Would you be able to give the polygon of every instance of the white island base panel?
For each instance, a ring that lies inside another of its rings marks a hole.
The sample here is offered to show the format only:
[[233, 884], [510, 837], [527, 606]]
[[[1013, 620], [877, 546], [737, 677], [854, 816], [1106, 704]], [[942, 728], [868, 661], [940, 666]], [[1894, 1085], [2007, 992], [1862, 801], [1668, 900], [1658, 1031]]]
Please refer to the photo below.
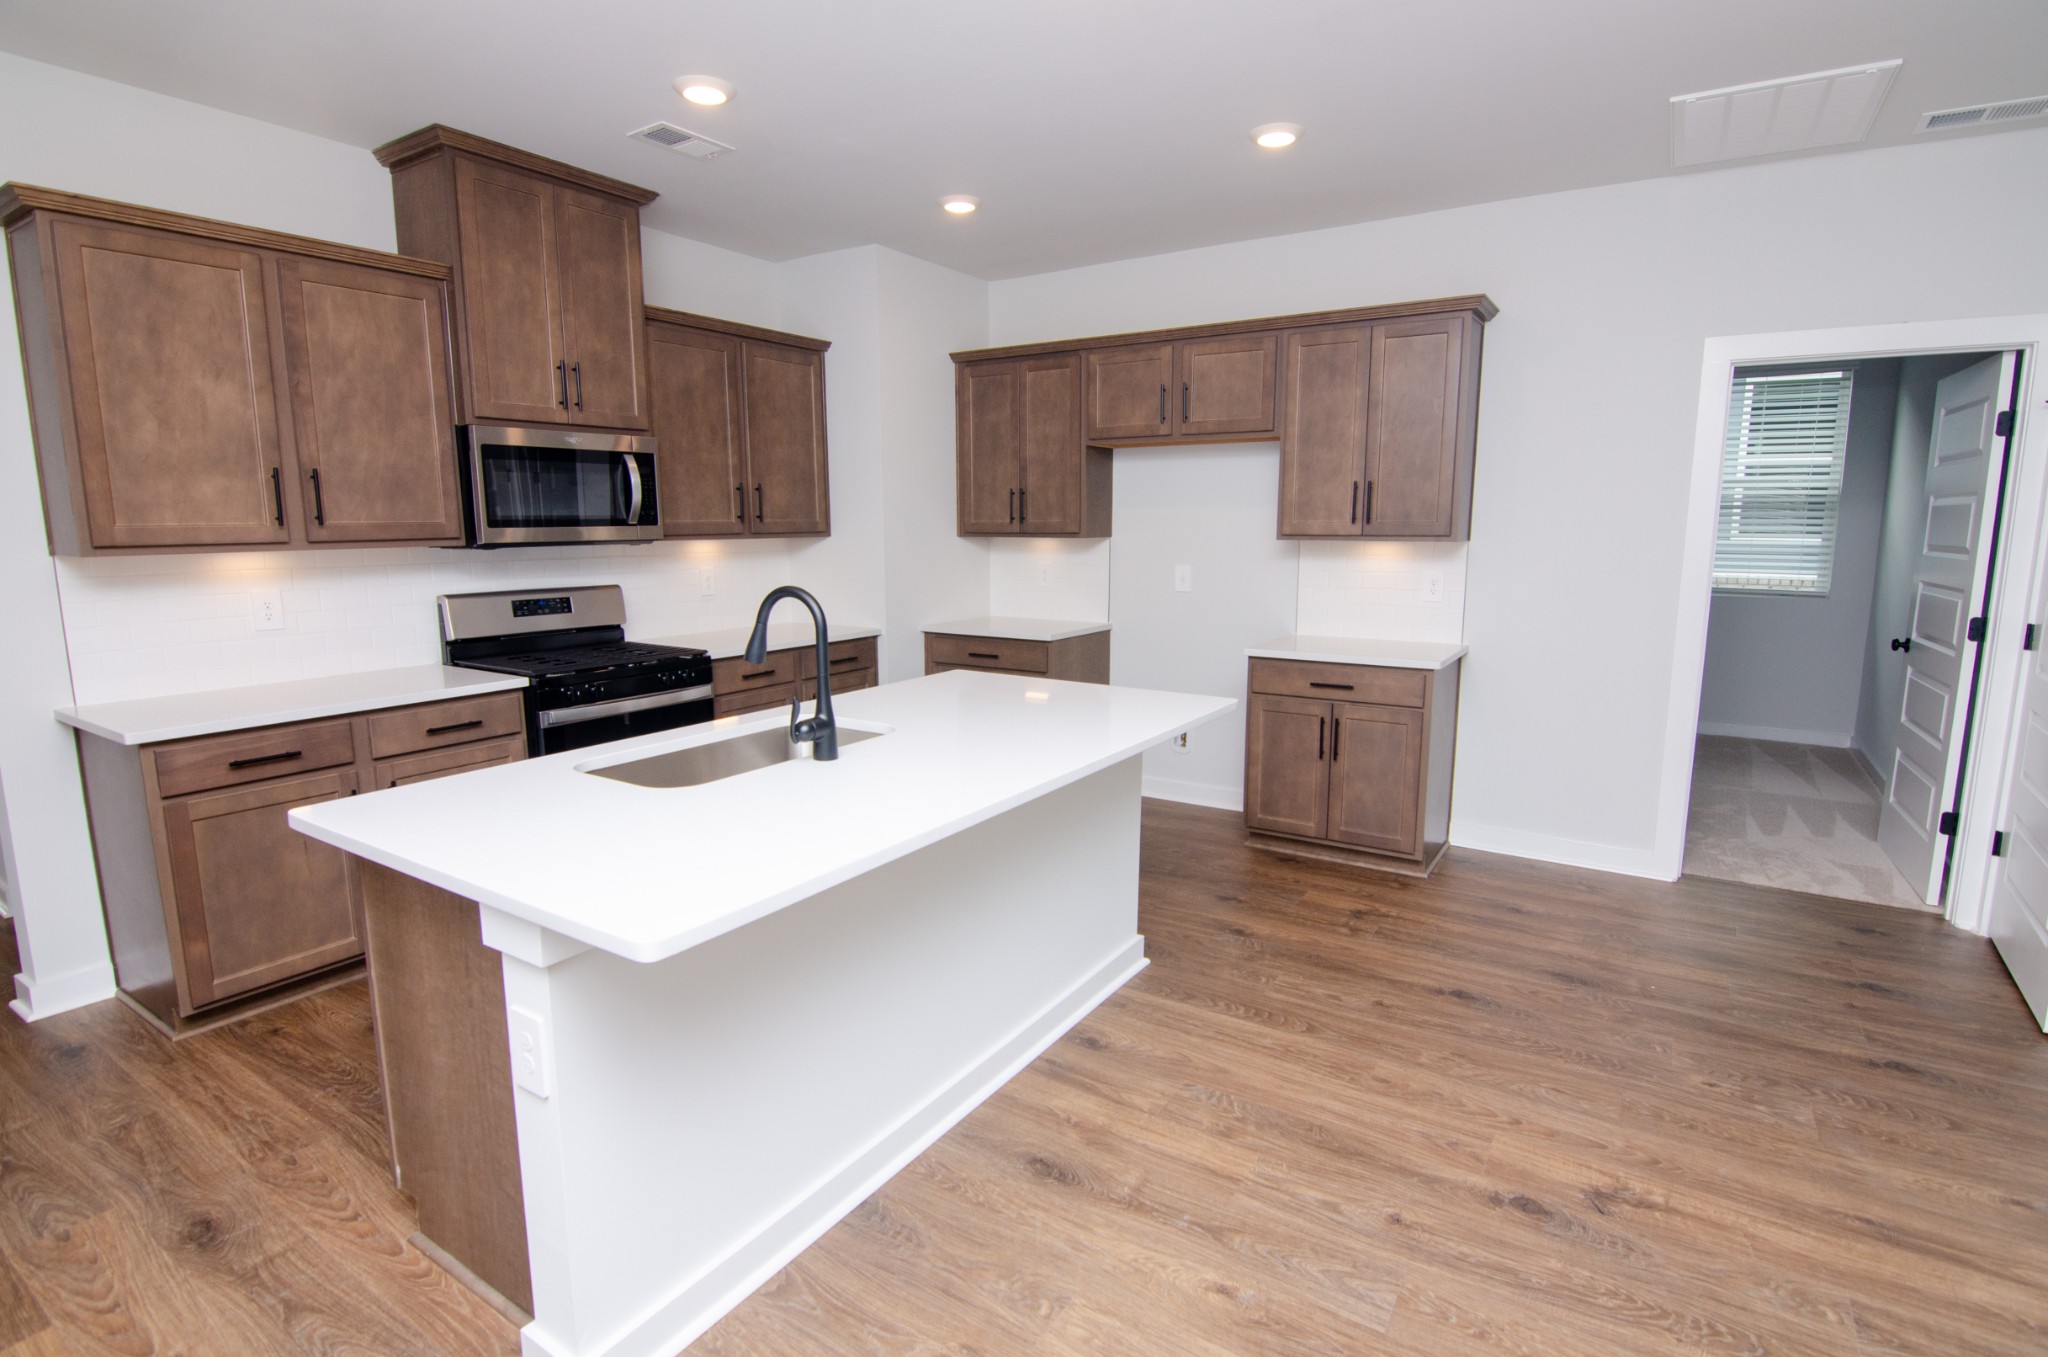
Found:
[[534, 1308], [521, 1340], [528, 1357], [672, 1357], [775, 1273], [1147, 964], [1137, 926], [1141, 759], [1132, 757], [664, 961], [639, 964], [483, 908], [483, 942], [500, 949], [515, 1064], [522, 1059], [521, 1031], [541, 1030], [540, 1075], [553, 1083], [545, 1096], [521, 1084], [514, 1094]]

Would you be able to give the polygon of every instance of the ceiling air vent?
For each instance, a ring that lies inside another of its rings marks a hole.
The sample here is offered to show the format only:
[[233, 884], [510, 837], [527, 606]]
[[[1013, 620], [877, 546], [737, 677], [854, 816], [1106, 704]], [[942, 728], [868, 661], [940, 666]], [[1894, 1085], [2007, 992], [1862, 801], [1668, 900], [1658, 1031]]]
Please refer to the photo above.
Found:
[[1673, 165], [1677, 167], [1855, 143], [1864, 139], [1902, 61], [1895, 60], [1677, 96], [1670, 101]]
[[1918, 131], [1925, 132], [2035, 118], [2048, 115], [2048, 96], [2038, 96], [1998, 103], [1945, 110], [1924, 114]]
[[658, 122], [629, 133], [631, 137], [689, 157], [708, 160], [732, 152], [735, 148], [666, 122]]

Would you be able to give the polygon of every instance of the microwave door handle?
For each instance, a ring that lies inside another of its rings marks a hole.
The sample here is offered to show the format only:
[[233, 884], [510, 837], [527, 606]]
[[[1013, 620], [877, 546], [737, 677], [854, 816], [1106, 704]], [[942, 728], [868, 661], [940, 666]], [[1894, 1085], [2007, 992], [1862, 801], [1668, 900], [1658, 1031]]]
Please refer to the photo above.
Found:
[[638, 525], [643, 503], [644, 488], [637, 455], [628, 452], [624, 457], [628, 477], [630, 498], [625, 520], [627, 526]]

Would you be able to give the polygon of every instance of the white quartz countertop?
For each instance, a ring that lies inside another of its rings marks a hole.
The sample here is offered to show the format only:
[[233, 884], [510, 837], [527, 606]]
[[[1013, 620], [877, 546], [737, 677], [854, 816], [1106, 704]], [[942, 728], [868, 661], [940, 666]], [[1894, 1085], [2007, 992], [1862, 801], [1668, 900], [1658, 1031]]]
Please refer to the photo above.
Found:
[[923, 630], [927, 633], [1044, 642], [1048, 643], [1069, 638], [1110, 631], [1110, 624], [1085, 622], [1066, 619], [1047, 619], [1010, 616], [983, 616], [927, 624]]
[[1247, 650], [1249, 657], [1439, 670], [1462, 658], [1468, 651], [1463, 644], [1306, 635], [1289, 635]]
[[[751, 627], [682, 634], [632, 638], [645, 643], [705, 649], [713, 660], [742, 656], [751, 634]], [[815, 642], [812, 624], [806, 616], [802, 621], [770, 622], [766, 647], [771, 651], [813, 646]], [[833, 642], [862, 639], [880, 635], [880, 628], [833, 624], [828, 620], [828, 638]]]
[[56, 718], [65, 725], [121, 744], [139, 745], [209, 734], [525, 688], [526, 678], [435, 664], [359, 672], [269, 684], [56, 709]]
[[834, 702], [841, 727], [888, 732], [844, 747], [835, 762], [790, 761], [696, 787], [653, 789], [579, 771], [579, 765], [610, 764], [785, 724], [784, 713], [758, 713], [295, 809], [289, 823], [317, 839], [593, 947], [644, 963], [664, 959], [1099, 771], [1236, 708], [1234, 699], [972, 672], [951, 672], [849, 693]]

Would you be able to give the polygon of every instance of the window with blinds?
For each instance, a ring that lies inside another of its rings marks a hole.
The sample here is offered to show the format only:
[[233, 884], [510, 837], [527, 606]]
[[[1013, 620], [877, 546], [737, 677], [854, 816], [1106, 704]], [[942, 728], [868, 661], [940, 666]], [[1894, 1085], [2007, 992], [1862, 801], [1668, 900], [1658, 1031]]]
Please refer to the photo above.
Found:
[[1843, 477], [1853, 376], [1849, 370], [1738, 373], [1732, 386], [1725, 434], [1714, 565], [1716, 591], [1824, 596], [1830, 591], [1839, 501]]

